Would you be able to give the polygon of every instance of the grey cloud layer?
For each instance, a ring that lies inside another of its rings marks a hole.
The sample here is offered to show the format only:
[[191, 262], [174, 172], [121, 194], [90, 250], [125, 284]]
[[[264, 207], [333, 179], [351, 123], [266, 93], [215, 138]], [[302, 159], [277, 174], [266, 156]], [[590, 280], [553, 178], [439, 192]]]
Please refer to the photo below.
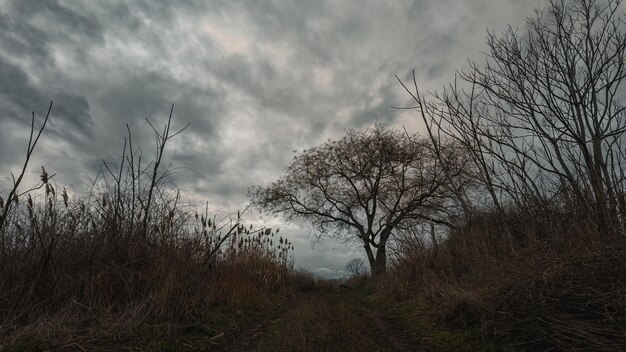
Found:
[[[292, 153], [342, 135], [345, 128], [361, 128], [376, 121], [417, 126], [412, 117], [390, 107], [408, 101], [393, 75], [404, 77], [414, 68], [425, 89], [434, 89], [449, 81], [467, 56], [475, 56], [483, 47], [485, 29], [521, 23], [522, 17], [542, 1], [489, 0], [391, 1], [152, 1], [0, 0], [0, 170], [4, 176], [20, 161], [24, 130], [28, 126], [31, 109], [41, 116], [52, 98], [56, 102], [46, 141], [37, 158], [58, 175], [60, 183], [76, 182], [80, 170], [90, 171], [100, 160], [113, 158], [120, 152], [127, 122], [136, 133], [136, 142], [151, 152], [153, 140], [143, 118], [164, 119], [171, 103], [176, 103], [175, 122], [179, 127], [190, 121], [192, 127], [175, 142], [176, 165], [187, 168], [177, 182], [199, 199], [208, 198], [214, 206], [235, 209], [243, 204], [248, 186], [263, 183], [277, 177]], [[338, 271], [352, 254], [341, 256], [324, 255], [302, 248], [302, 261]]]

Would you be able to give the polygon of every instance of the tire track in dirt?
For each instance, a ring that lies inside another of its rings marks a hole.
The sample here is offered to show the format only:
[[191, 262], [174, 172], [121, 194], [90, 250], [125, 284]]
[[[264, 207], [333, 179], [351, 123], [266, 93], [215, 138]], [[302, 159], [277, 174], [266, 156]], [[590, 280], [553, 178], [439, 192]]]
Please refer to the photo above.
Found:
[[401, 321], [396, 317], [373, 310], [370, 308], [363, 308], [363, 314], [380, 336], [384, 338], [386, 345], [395, 351], [400, 352], [430, 352], [432, 349], [415, 340], [405, 330]]
[[[222, 342], [210, 350], [219, 351], [234, 351], [249, 352], [259, 350], [259, 344], [263, 334], [271, 330], [271, 326], [280, 323], [292, 309], [297, 309], [298, 306], [311, 300], [320, 299], [325, 303], [329, 303], [331, 311], [333, 307], [344, 306], [349, 306], [351, 311], [355, 318], [360, 319], [364, 322], [363, 329], [368, 333], [361, 337], [371, 341], [370, 348], [377, 348], [372, 351], [421, 352], [428, 352], [435, 351], [431, 345], [420, 342], [409, 334], [401, 318], [383, 310], [377, 306], [365, 301], [362, 293], [353, 288], [342, 287], [329, 290], [318, 290], [300, 295], [282, 304], [279, 308], [256, 321], [244, 329], [230, 332], [224, 336]], [[345, 336], [349, 341], [353, 336]]]
[[228, 351], [247, 352], [253, 352], [258, 350], [258, 346], [261, 335], [267, 327], [279, 321], [289, 309], [300, 302], [303, 298], [301, 295], [283, 303], [274, 311], [263, 318], [255, 322], [250, 326], [242, 330], [235, 331], [228, 333], [224, 336], [224, 343], [219, 345], [211, 351], [217, 351], [224, 352]]

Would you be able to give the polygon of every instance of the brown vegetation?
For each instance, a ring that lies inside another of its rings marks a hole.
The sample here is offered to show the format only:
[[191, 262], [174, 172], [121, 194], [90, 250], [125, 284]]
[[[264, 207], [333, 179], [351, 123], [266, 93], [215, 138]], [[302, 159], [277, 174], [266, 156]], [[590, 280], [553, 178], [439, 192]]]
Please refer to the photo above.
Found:
[[[473, 223], [453, 231], [448, 238], [436, 247], [416, 244], [413, 239], [398, 249], [394, 268], [380, 286], [381, 293], [415, 307], [415, 314], [431, 323], [444, 328], [475, 330], [488, 340], [496, 339], [501, 344], [536, 350], [572, 350], [597, 351], [620, 350], [626, 342], [626, 318], [624, 314], [626, 283], [626, 239], [621, 235], [608, 238], [593, 235], [576, 220], [557, 213], [545, 214], [544, 219], [509, 212], [506, 219], [510, 226], [518, 230], [513, 234], [517, 239], [513, 247], [499, 229], [503, 221], [492, 213], [474, 217]], [[534, 225], [540, 225], [543, 231], [536, 231]]]
[[[88, 348], [92, 349], [126, 348], [149, 345], [151, 341], [171, 341], [191, 327], [209, 324], [212, 330], [206, 336], [220, 334], [220, 312], [241, 309], [254, 310], [272, 304], [274, 296], [287, 294], [294, 285], [306, 284], [307, 278], [293, 271], [292, 244], [270, 229], [253, 229], [242, 224], [242, 215], [211, 216], [206, 209], [202, 215], [193, 207], [182, 203], [180, 193], [166, 184], [167, 170], [160, 170], [157, 163], [149, 163], [150, 168], [141, 167], [141, 158], [133, 147], [130, 131], [118, 169], [104, 163], [103, 173], [92, 179], [89, 190], [71, 192], [55, 184], [52, 176], [42, 167], [41, 184], [25, 192], [18, 192], [20, 177], [16, 179], [10, 199], [2, 200], [4, 210], [0, 231], [2, 241], [0, 257], [0, 349]], [[163, 134], [158, 134], [158, 161], [162, 157], [165, 142], [177, 133], [169, 134], [169, 121]], [[37, 139], [31, 139], [28, 157], [35, 148]]]
[[454, 328], [472, 329], [505, 345], [536, 350], [621, 351], [626, 344], [626, 255], [624, 177], [624, 108], [620, 100], [625, 71], [626, 41], [619, 1], [578, 0], [570, 2], [552, 1], [548, 8], [528, 20], [528, 33], [521, 34], [511, 29], [500, 35], [489, 33], [488, 50], [484, 64], [472, 63], [469, 69], [460, 74], [461, 80], [430, 100], [421, 95], [414, 78], [412, 89], [401, 82], [414, 100], [436, 151], [443, 140], [453, 140], [472, 158], [471, 188], [456, 188], [460, 181], [453, 180], [454, 197], [448, 201], [464, 210], [449, 220], [454, 226], [439, 228], [427, 223], [398, 235], [395, 245], [394, 269], [380, 288], [387, 294], [409, 302], [432, 323]]
[[[259, 348], [263, 350], [406, 350], [419, 338], [423, 347], [451, 346], [451, 350], [473, 350], [487, 340], [512, 350], [621, 351], [626, 344], [626, 147], [626, 109], [620, 101], [626, 70], [626, 38], [618, 0], [555, 1], [528, 21], [528, 33], [489, 34], [485, 64], [473, 64], [443, 94], [424, 98], [414, 77], [411, 88], [403, 83], [428, 131], [427, 139], [378, 126], [360, 131], [349, 131], [346, 137], [303, 152], [286, 168], [286, 175], [267, 187], [252, 190], [255, 203], [269, 211], [310, 219], [322, 235], [329, 229], [352, 238], [365, 248], [379, 296], [372, 298], [363, 277], [346, 282], [314, 280], [293, 270], [292, 244], [270, 229], [244, 228], [241, 214], [217, 218], [183, 203], [179, 192], [167, 184], [168, 170], [161, 170], [164, 146], [181, 131], [170, 133], [171, 113], [163, 132], [155, 129], [157, 152], [155, 162], [143, 166], [129, 131], [118, 167], [106, 163], [87, 191], [69, 191], [56, 185], [43, 167], [39, 185], [19, 192], [26, 167], [48, 118], [38, 131], [33, 124], [24, 165], [6, 199], [0, 199], [0, 345], [3, 350], [50, 348], [130, 349], [134, 346], [181, 350], [190, 344], [158, 345], [188, 333], [199, 338], [204, 349], [226, 339], [225, 348]], [[477, 345], [465, 343], [464, 338], [446, 344], [422, 334], [433, 329], [469, 331], [483, 340]], [[277, 319], [263, 318], [246, 331], [240, 309], [251, 311], [273, 305]], [[383, 314], [381, 307], [389, 300], [402, 315]], [[282, 305], [296, 287], [307, 293]], [[419, 327], [400, 319], [409, 311]], [[348, 268], [359, 277], [362, 261]], [[367, 307], [372, 302], [378, 303], [377, 311]], [[384, 272], [390, 257], [391, 270]]]

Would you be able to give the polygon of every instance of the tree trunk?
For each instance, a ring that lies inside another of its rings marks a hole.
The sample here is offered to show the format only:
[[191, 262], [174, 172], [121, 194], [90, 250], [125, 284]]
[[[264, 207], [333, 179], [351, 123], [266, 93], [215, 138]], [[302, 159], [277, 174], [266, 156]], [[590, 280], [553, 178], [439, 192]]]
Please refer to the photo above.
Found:
[[376, 256], [373, 267], [371, 268], [372, 270], [372, 279], [376, 279], [383, 275], [386, 271], [387, 260], [386, 253], [386, 248], [382, 246], [377, 250]]
[[374, 276], [375, 260], [375, 258], [371, 247], [369, 243], [365, 240], [364, 241], [364, 247], [366, 251], [370, 268], [371, 274], [372, 272], [372, 277]]

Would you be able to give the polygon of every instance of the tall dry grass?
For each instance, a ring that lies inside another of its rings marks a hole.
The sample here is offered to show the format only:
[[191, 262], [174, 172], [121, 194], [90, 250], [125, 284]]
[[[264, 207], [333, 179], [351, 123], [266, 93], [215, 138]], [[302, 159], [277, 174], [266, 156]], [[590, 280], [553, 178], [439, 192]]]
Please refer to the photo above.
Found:
[[466, 223], [449, 233], [443, 241], [434, 245], [421, 234], [409, 234], [398, 244], [394, 267], [386, 279], [381, 282], [380, 289], [387, 295], [410, 304], [433, 324], [449, 328], [471, 329], [480, 332], [485, 339], [498, 341], [504, 345], [525, 350], [596, 351], [621, 351], [626, 343], [626, 238], [622, 235], [610, 236], [596, 232], [594, 227], [575, 214], [574, 206], [565, 208], [508, 209], [504, 217], [488, 211], [475, 215]]
[[[109, 341], [118, 347], [133, 339], [148, 340], [173, 337], [188, 326], [212, 319], [216, 311], [227, 309], [257, 309], [270, 302], [274, 296], [287, 294], [294, 285], [306, 281], [293, 271], [293, 245], [270, 229], [256, 229], [242, 225], [243, 214], [212, 215], [183, 202], [181, 193], [167, 183], [168, 171], [142, 166], [139, 152], [126, 144], [118, 167], [104, 163], [102, 173], [89, 180], [89, 188], [80, 192], [57, 186], [52, 175], [42, 168], [40, 185], [27, 192], [14, 192], [10, 209], [0, 228], [0, 347], [16, 346], [25, 341], [40, 341], [47, 348], [63, 347], [79, 341], [85, 346], [98, 346], [99, 341]], [[4, 209], [8, 199], [0, 199], [0, 209]], [[159, 152], [165, 147], [165, 138], [158, 147]]]

